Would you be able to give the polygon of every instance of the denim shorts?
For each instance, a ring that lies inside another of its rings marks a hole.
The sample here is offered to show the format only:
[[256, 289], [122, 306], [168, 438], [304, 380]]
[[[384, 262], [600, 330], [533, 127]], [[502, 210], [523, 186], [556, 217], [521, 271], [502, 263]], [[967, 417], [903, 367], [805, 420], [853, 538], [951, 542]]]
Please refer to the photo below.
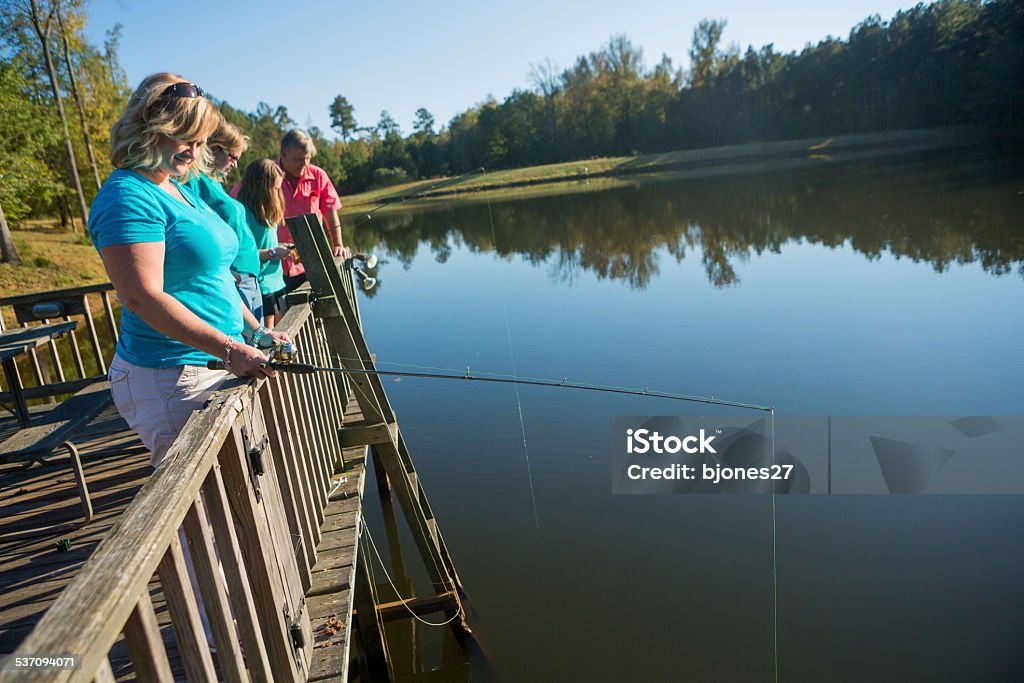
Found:
[[257, 321], [262, 323], [263, 317], [263, 300], [258, 282], [256, 276], [249, 274], [231, 271], [235, 279], [236, 287], [243, 302], [246, 306], [253, 314]]

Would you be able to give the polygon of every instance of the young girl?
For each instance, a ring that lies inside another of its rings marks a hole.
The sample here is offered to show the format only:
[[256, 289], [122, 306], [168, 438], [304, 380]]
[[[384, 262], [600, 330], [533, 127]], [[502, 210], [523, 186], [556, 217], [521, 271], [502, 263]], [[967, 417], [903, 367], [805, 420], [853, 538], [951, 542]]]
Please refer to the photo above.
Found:
[[291, 245], [278, 245], [277, 226], [284, 217], [284, 198], [281, 190], [284, 173], [271, 159], [259, 159], [249, 164], [245, 172], [238, 191], [237, 198], [245, 208], [246, 222], [253, 235], [258, 250], [261, 263], [258, 279], [263, 300], [264, 325], [272, 329], [284, 312], [285, 284], [281, 262], [291, 252]]

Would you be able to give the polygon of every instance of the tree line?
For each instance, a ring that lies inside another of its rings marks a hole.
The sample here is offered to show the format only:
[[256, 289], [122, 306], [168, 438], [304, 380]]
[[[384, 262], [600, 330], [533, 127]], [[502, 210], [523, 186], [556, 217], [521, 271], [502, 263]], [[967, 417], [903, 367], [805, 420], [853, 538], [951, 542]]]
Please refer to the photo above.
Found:
[[559, 162], [599, 156], [632, 155], [729, 144], [914, 128], [972, 125], [1003, 131], [1024, 127], [1024, 4], [1019, 0], [941, 0], [899, 12], [887, 23], [875, 14], [854, 26], [846, 39], [830, 37], [799, 52], [779, 53], [770, 45], [741, 51], [737, 45], [721, 45], [726, 20], [702, 20], [693, 31], [687, 70], [680, 69], [665, 55], [651, 68], [645, 67], [643, 51], [625, 36], [613, 36], [601, 49], [578, 58], [570, 68], [559, 69], [549, 61], [531, 67], [529, 89], [516, 89], [501, 102], [490, 99], [459, 114], [437, 133], [432, 115], [419, 109], [413, 133], [403, 137], [387, 111], [376, 125], [359, 128], [347, 99], [338, 95], [331, 107], [332, 125], [342, 137], [335, 150], [345, 169], [337, 181], [349, 192], [399, 180], [463, 173], [481, 166], [491, 169]]
[[[722, 46], [725, 19], [705, 19], [694, 28], [685, 71], [664, 55], [652, 68], [645, 65], [643, 51], [625, 36], [613, 36], [605, 45], [562, 70], [548, 60], [530, 67], [530, 87], [515, 90], [500, 102], [489, 98], [439, 125], [427, 109], [417, 110], [412, 132], [405, 134], [387, 110], [373, 124], [359, 125], [354, 106], [341, 94], [328, 107], [332, 130], [309, 129], [320, 152], [316, 159], [344, 194], [419, 178], [463, 173], [482, 166], [491, 169], [748, 142], [950, 125], [978, 125], [1000, 130], [1020, 130], [1024, 122], [1024, 3], [1019, 0], [941, 0], [899, 12], [888, 23], [875, 15], [857, 24], [845, 39], [829, 37], [798, 52], [780, 53], [771, 45], [741, 51], [737, 45]], [[61, 216], [64, 223], [81, 230], [88, 204], [111, 169], [107, 157], [110, 128], [132, 92], [117, 55], [122, 27], [112, 27], [101, 47], [88, 43], [83, 34], [87, 13], [83, 0], [0, 0], [0, 167], [0, 224], [34, 215]], [[276, 157], [283, 132], [296, 125], [285, 107], [261, 103], [250, 113], [218, 100], [222, 113], [251, 137], [248, 159]], [[13, 247], [3, 239], [5, 261]]]

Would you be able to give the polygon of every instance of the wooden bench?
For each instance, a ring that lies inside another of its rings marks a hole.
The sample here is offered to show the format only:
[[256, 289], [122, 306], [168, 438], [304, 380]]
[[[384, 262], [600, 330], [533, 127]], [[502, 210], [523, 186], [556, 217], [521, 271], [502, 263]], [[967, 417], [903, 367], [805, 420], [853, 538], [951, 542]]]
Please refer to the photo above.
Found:
[[20, 430], [0, 445], [0, 464], [23, 462], [30, 466], [33, 462], [41, 462], [61, 445], [68, 451], [84, 514], [81, 520], [50, 525], [33, 529], [11, 532], [0, 535], [0, 542], [65, 531], [86, 525], [93, 519], [92, 505], [78, 450], [69, 439], [74, 432], [84, 426], [102, 412], [112, 401], [109, 382], [105, 380], [87, 386], [42, 416], [31, 426]]

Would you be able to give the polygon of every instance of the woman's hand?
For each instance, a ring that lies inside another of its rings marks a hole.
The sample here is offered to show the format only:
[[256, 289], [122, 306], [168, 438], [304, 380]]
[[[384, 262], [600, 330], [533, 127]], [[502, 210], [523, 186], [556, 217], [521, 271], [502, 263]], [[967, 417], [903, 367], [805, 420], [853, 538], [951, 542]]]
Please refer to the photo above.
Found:
[[259, 250], [259, 256], [261, 261], [280, 261], [286, 258], [291, 253], [292, 245], [280, 245], [273, 248]]
[[274, 342], [282, 342], [291, 343], [292, 341], [290, 337], [286, 332], [282, 331], [274, 330], [269, 331], [269, 335]]
[[233, 344], [228, 354], [231, 374], [241, 377], [273, 377], [277, 374], [268, 364], [267, 356], [260, 350], [245, 344]]

